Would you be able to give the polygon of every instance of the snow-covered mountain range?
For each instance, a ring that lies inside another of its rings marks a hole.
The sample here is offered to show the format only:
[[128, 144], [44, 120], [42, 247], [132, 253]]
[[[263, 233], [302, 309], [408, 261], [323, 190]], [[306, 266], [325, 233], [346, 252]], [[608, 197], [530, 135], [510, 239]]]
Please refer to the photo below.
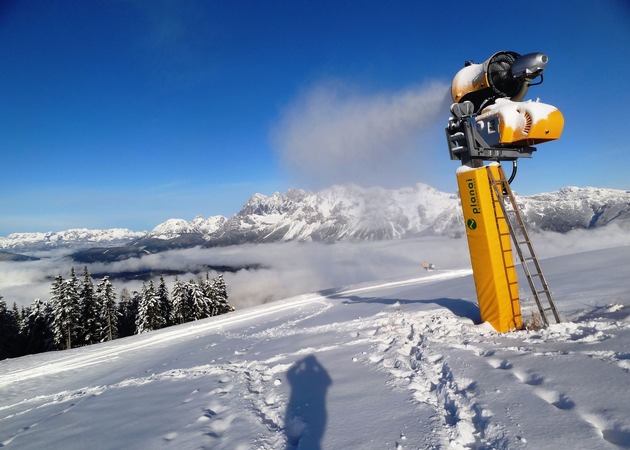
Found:
[[[98, 260], [114, 260], [177, 248], [291, 241], [337, 242], [343, 240], [375, 240], [398, 239], [426, 235], [462, 235], [464, 230], [458, 195], [441, 192], [425, 184], [418, 184], [411, 187], [390, 190], [378, 187], [364, 188], [354, 185], [335, 186], [316, 192], [292, 189], [284, 194], [276, 193], [270, 196], [254, 194], [238, 213], [231, 217], [215, 216], [208, 218], [197, 217], [191, 221], [180, 219], [169, 219], [149, 232], [135, 232], [128, 229], [96, 230], [77, 229], [54, 233], [16, 233], [0, 239], [0, 249], [16, 251], [61, 247], [75, 248], [77, 260], [87, 262]], [[526, 196], [516, 196], [529, 228], [562, 232], [577, 228], [596, 228], [612, 222], [630, 226], [630, 191], [596, 188], [567, 187], [555, 192]]]
[[93, 230], [81, 228], [55, 232], [35, 232], [13, 233], [6, 237], [0, 237], [0, 249], [11, 250], [43, 250], [55, 248], [82, 248], [92, 246], [108, 246], [125, 245], [146, 235], [146, 231], [138, 232], [125, 228], [118, 228], [99, 230]]

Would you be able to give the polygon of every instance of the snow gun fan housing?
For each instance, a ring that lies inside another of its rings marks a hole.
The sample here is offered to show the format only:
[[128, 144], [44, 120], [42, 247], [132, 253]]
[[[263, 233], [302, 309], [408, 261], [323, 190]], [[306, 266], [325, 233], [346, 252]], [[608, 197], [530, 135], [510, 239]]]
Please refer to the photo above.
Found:
[[522, 101], [526, 93], [530, 81], [541, 75], [547, 63], [548, 59], [546, 55], [539, 53], [522, 56], [519, 66], [523, 66], [526, 59], [530, 66], [527, 70], [517, 67], [515, 71], [518, 75], [513, 75], [511, 68], [521, 56], [516, 53], [502, 51], [496, 53], [483, 63], [477, 64], [467, 61], [464, 68], [459, 71], [454, 78], [451, 87], [453, 101], [459, 103], [471, 101], [475, 108], [475, 112], [479, 112], [481, 107], [497, 98], [509, 98], [514, 101]]
[[[522, 56], [515, 52], [499, 51], [481, 64], [467, 63], [454, 77], [451, 88], [454, 103], [451, 108], [452, 115], [447, 128], [447, 138], [452, 159], [462, 160], [463, 165], [472, 159], [501, 161], [530, 156], [535, 149], [531, 145], [558, 139], [563, 131], [564, 119], [559, 110], [551, 105], [523, 100], [530, 86], [542, 83], [542, 74], [549, 59], [544, 53], [531, 53]], [[532, 84], [536, 78], [540, 78], [540, 82]]]

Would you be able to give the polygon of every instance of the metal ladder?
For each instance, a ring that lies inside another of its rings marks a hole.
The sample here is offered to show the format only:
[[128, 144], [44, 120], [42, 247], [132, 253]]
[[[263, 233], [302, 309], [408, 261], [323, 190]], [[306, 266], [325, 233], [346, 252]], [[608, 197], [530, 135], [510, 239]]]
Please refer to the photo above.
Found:
[[[495, 179], [491, 170], [487, 170], [490, 182], [496, 196], [496, 200], [502, 210], [513, 242], [517, 252], [543, 322], [546, 328], [549, 324], [547, 313], [551, 312], [556, 322], [560, 324], [560, 318], [554, 303], [552, 295], [533, 247], [515, 199], [502, 167], [498, 166], [499, 179]], [[545, 298], [548, 306], [543, 305]]]

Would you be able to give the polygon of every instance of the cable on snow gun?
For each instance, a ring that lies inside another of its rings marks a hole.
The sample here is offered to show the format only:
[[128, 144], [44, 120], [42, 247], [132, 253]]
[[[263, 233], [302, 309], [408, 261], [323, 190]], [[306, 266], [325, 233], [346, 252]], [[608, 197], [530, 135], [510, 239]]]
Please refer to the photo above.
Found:
[[[536, 149], [533, 145], [557, 139], [561, 136], [564, 124], [564, 118], [558, 109], [548, 104], [523, 100], [530, 86], [542, 83], [543, 78], [542, 74], [548, 62], [548, 56], [542, 53], [531, 53], [524, 55], [508, 51], [499, 51], [481, 64], [476, 64], [471, 61], [465, 62], [465, 67], [458, 72], [451, 83], [453, 103], [446, 133], [451, 160], [461, 160], [462, 164], [472, 167], [481, 167], [484, 161], [513, 161], [513, 172], [509, 181], [515, 178], [518, 158], [530, 158]], [[540, 81], [533, 83], [539, 77]]]

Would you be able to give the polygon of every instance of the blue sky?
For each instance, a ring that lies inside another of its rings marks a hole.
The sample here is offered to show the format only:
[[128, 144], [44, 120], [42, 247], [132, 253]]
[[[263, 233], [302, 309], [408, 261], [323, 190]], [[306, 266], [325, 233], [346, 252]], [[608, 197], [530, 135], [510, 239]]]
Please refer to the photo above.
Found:
[[548, 53], [550, 59], [543, 84], [530, 88], [527, 97], [557, 106], [566, 117], [563, 138], [540, 146], [533, 159], [522, 161], [513, 188], [524, 195], [555, 190], [568, 185], [630, 189], [630, 166], [627, 143], [630, 66], [630, 6], [626, 0], [443, 2], [403, 1], [103, 1], [3, 1], [0, 6], [0, 237], [14, 232], [123, 227], [148, 231], [165, 219], [234, 214], [256, 191], [267, 195], [290, 188], [318, 189], [331, 184], [349, 182], [393, 188], [424, 182], [446, 192], [455, 192], [457, 162], [449, 160], [444, 131], [448, 116], [450, 81], [466, 60], [481, 62], [499, 50]]

